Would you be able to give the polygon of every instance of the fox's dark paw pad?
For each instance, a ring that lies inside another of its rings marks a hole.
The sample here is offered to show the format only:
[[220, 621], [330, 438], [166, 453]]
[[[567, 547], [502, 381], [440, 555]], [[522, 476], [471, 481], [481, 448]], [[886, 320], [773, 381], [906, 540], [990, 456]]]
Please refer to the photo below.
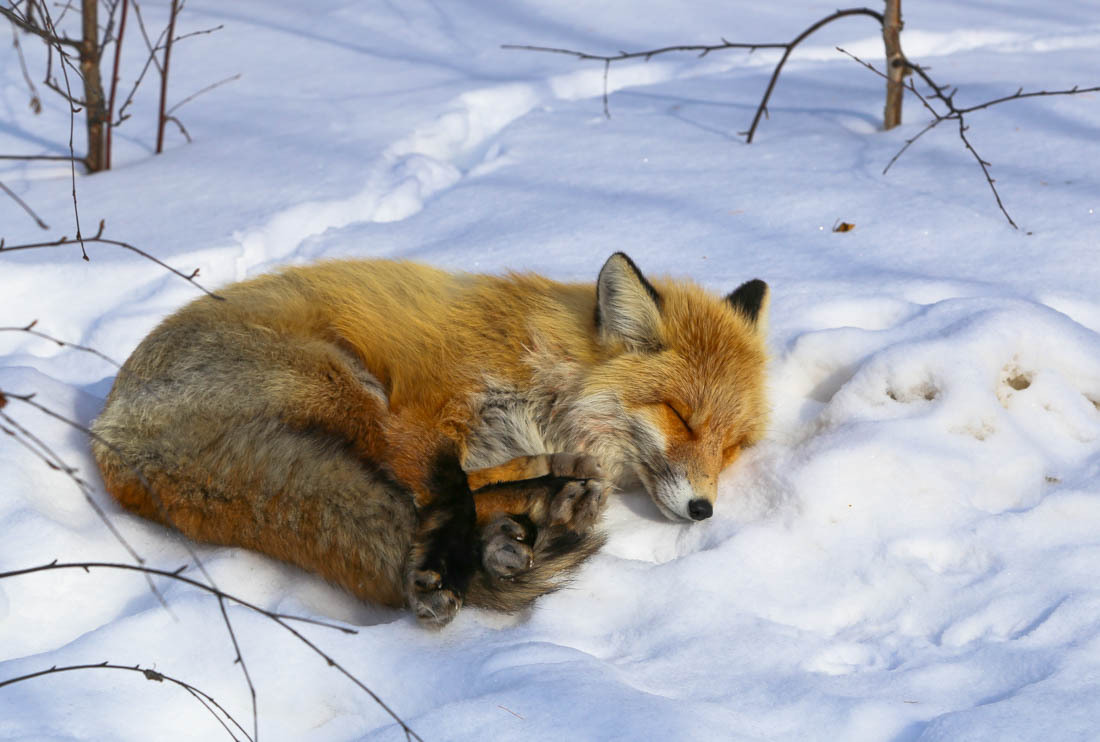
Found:
[[555, 453], [549, 455], [549, 472], [551, 476], [580, 480], [597, 479], [602, 477], [603, 471], [594, 457], [584, 454]]
[[524, 526], [509, 516], [501, 516], [487, 526], [482, 533], [483, 553], [483, 564], [488, 573], [499, 578], [508, 579], [531, 568], [534, 560], [534, 553], [528, 542], [532, 536]]
[[413, 570], [409, 577], [408, 602], [421, 624], [431, 628], [441, 628], [450, 623], [460, 609], [462, 601], [452, 590], [443, 587], [441, 575], [436, 570]]
[[554, 496], [549, 507], [549, 526], [561, 526], [578, 533], [587, 531], [595, 524], [603, 510], [610, 487], [608, 483], [598, 479], [591, 479], [584, 481], [568, 481]]

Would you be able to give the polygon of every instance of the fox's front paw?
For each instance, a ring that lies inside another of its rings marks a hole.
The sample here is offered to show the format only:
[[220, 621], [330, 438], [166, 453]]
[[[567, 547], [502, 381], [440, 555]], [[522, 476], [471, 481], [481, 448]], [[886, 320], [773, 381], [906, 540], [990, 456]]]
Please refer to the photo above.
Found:
[[596, 458], [585, 454], [555, 453], [548, 455], [549, 474], [553, 476], [578, 480], [588, 480], [599, 479], [604, 475]]
[[451, 622], [462, 605], [461, 597], [443, 585], [442, 576], [434, 570], [428, 569], [410, 570], [407, 588], [407, 602], [416, 615], [421, 625], [431, 628], [442, 628]]
[[528, 529], [510, 515], [501, 515], [484, 529], [482, 535], [482, 559], [485, 570], [494, 577], [509, 579], [532, 568], [534, 560], [534, 553], [532, 546], [534, 539], [534, 529]]
[[550, 500], [547, 524], [551, 527], [561, 527], [573, 532], [584, 533], [593, 527], [603, 510], [611, 485], [600, 479], [593, 478], [582, 481], [567, 481]]

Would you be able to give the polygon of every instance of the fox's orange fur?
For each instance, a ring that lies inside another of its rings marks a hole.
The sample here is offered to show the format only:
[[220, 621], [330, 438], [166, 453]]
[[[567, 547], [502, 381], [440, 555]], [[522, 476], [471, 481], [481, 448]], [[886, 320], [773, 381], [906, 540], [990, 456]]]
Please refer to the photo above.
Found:
[[668, 517], [700, 519], [710, 515], [719, 471], [761, 436], [765, 425], [763, 318], [767, 287], [755, 280], [722, 299], [687, 281], [648, 280], [619, 252], [607, 261], [596, 285], [558, 283], [536, 275], [459, 275], [408, 262], [336, 261], [260, 277], [222, 290], [223, 300], [200, 298], [163, 322], [135, 351], [122, 369], [94, 430], [100, 439], [93, 447], [108, 489], [123, 505], [201, 540], [246, 546], [315, 571], [366, 599], [412, 607], [428, 623], [445, 624], [464, 601], [512, 611], [554, 587], [602, 543], [594, 527], [608, 486], [638, 476]]

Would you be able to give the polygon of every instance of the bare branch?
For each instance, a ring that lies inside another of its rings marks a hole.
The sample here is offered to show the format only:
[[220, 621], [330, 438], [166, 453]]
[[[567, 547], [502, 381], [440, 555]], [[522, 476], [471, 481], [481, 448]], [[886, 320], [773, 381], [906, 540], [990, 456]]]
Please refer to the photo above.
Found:
[[174, 31], [177, 15], [179, 11], [179, 0], [171, 0], [169, 20], [164, 51], [164, 59], [161, 74], [161, 85], [160, 92], [158, 126], [155, 153], [160, 154], [163, 150], [164, 129], [167, 122], [166, 111], [166, 102], [170, 57]]
[[986, 161], [980, 156], [966, 136], [967, 127], [961, 114], [957, 116], [959, 131], [959, 135], [966, 148], [973, 156], [978, 163], [993, 194], [999, 208], [1011, 226], [1015, 229], [1020, 229], [1008, 213], [994, 184], [995, 182], [989, 172], [990, 163]]
[[[51, 44], [50, 48], [58, 51], [63, 78], [65, 81], [66, 99], [70, 104], [70, 116], [69, 139], [71, 188], [76, 232], [76, 241], [80, 244], [83, 259], [87, 261], [88, 257], [82, 237], [76, 187], [76, 157], [73, 143], [75, 124], [75, 116], [77, 112], [72, 103], [73, 98], [66, 65], [66, 56], [60, 44]], [[53, 35], [58, 36], [55, 26], [51, 19], [47, 8], [42, 4], [40, 10], [46, 27]]]
[[63, 237], [54, 241], [31, 243], [7, 246], [0, 239], [0, 252], [53, 248], [87, 243], [111, 245], [131, 251], [156, 264], [175, 275], [191, 283], [203, 292], [212, 297], [219, 300], [223, 298], [203, 286], [195, 280], [199, 273], [199, 269], [195, 269], [192, 273], [186, 274], [162, 261], [149, 253], [126, 242], [104, 238], [103, 233], [106, 224], [101, 220], [98, 231], [93, 237], [77, 238]]
[[973, 106], [962, 108], [956, 108], [955, 111], [960, 114], [966, 114], [1006, 102], [1036, 97], [1063, 96], [1100, 92], [1100, 86], [1083, 88], [1075, 86], [1069, 89], [1050, 91], [1044, 91], [1023, 92], [1021, 87], [1015, 94], [995, 99]]
[[175, 124], [179, 129], [181, 133], [190, 144], [193, 141], [189, 133], [181, 122], [177, 117], [169, 115], [165, 115], [165, 122], [169, 121]]
[[907, 139], [905, 143], [897, 153], [892, 157], [883, 170], [881, 174], [885, 175], [895, 163], [908, 149], [914, 142], [926, 133], [940, 124], [946, 118], [935, 118], [919, 132], [911, 138]]
[[42, 109], [41, 100], [29, 73], [18, 34], [17, 28], [13, 23], [12, 28], [12, 34], [13, 46], [16, 50], [19, 61], [22, 74], [27, 85], [31, 95], [30, 104], [31, 109], [36, 115], [41, 113]]
[[0, 190], [2, 190], [21, 207], [36, 223], [42, 230], [48, 230], [49, 226], [31, 209], [29, 205], [1, 181], [0, 182]]
[[[1024, 92], [1022, 87], [1012, 94], [967, 107], [958, 107], [953, 100], [958, 88], [951, 89], [934, 81], [926, 69], [902, 57], [898, 62], [917, 75], [933, 91], [927, 96], [923, 95], [911, 80], [904, 87], [916, 96], [933, 118], [927, 125], [905, 143], [886, 165], [882, 174], [887, 173], [894, 164], [910, 147], [919, 138], [945, 121], [957, 121], [960, 140], [978, 164], [991, 190], [999, 209], [1013, 228], [1019, 229], [1004, 205], [989, 170], [991, 164], [978, 153], [967, 135], [968, 128], [964, 118], [966, 114], [1011, 101], [1037, 97], [1072, 95], [1100, 91], [1100, 86], [1085, 88], [1077, 86], [1064, 90]], [[841, 48], [836, 48], [858, 63], [881, 77], [887, 76], [867, 62]], [[946, 109], [946, 113], [935, 109], [932, 101], [939, 101]]]
[[56, 30], [52, 28], [52, 23], [48, 29], [44, 29], [20, 16], [9, 8], [0, 6], [0, 14], [6, 18], [14, 25], [20, 29], [37, 36], [44, 40], [49, 45], [60, 45], [69, 46], [75, 49], [79, 49], [80, 45], [79, 41], [57, 34]]
[[224, 28], [224, 24], [219, 24], [217, 26], [181, 35], [174, 38], [173, 43], [175, 43], [190, 38], [198, 36], [211, 34]]
[[[156, 682], [168, 682], [183, 688], [198, 701], [214, 716], [234, 741], [239, 739], [227, 725], [225, 720], [231, 722], [246, 739], [252, 742], [257, 738], [248, 733], [226, 709], [207, 693], [188, 683], [161, 671], [148, 668], [143, 668], [139, 665], [131, 666], [105, 663], [62, 666], [54, 666], [48, 669], [19, 676], [0, 681], [0, 688], [36, 678], [68, 672], [92, 670], [107, 670], [126, 671], [140, 673], [148, 680]], [[221, 718], [217, 711], [226, 718]]]
[[[119, 70], [121, 57], [121, 53], [128, 13], [129, 0], [121, 0], [122, 6], [118, 33], [115, 43], [115, 47], [111, 81], [106, 116], [105, 167], [110, 170], [112, 158], [112, 150], [113, 130], [116, 124], [113, 120], [118, 83], [120, 78]], [[112, 9], [111, 17], [112, 22], [114, 13]]]
[[156, 53], [159, 49], [161, 43], [165, 36], [166, 30], [162, 30], [155, 44], [151, 41], [143, 20], [140, 4], [134, 0], [133, 5], [136, 17], [138, 21], [139, 27], [149, 53], [149, 60], [147, 60], [147, 66], [150, 62], [155, 65], [159, 74], [163, 74], [159, 59], [156, 58]]
[[782, 49], [783, 53], [773, 72], [767, 88], [754, 116], [751, 126], [745, 134], [747, 143], [751, 143], [760, 120], [767, 112], [767, 105], [782, 69], [794, 48], [820, 28], [841, 18], [859, 15], [871, 16], [882, 25], [884, 21], [883, 13], [868, 8], [851, 8], [837, 11], [811, 25], [789, 42], [769, 43], [730, 42], [723, 37], [720, 44], [706, 45], [677, 45], [636, 52], [621, 51], [615, 55], [603, 55], [562, 48], [510, 44], [502, 45], [503, 49], [541, 52], [568, 55], [581, 60], [602, 61], [604, 65], [604, 81], [603, 100], [605, 116], [609, 118], [607, 77], [610, 64], [614, 62], [636, 59], [647, 61], [658, 55], [677, 52], [695, 52], [701, 58], [714, 51], [733, 49], [747, 50], [751, 52], [761, 49]]
[[859, 15], [869, 16], [877, 20], [881, 26], [884, 20], [882, 13], [866, 8], [854, 8], [852, 9], [838, 10], [833, 14], [822, 19], [813, 24], [787, 44], [783, 54], [775, 68], [764, 95], [758, 107], [750, 127], [746, 135], [746, 142], [751, 143], [762, 115], [766, 113], [768, 101], [773, 91], [781, 71], [794, 48], [804, 40], [822, 27], [838, 19], [850, 16]]
[[120, 369], [120, 364], [96, 349], [89, 347], [61, 340], [52, 336], [34, 329], [38, 322], [37, 319], [24, 326], [20, 327], [0, 327], [0, 332], [22, 332], [54, 343], [60, 347], [65, 347], [91, 354], [105, 361], [115, 367]]
[[[81, 492], [87, 502], [115, 539], [139, 565], [144, 565], [144, 560], [121, 533], [92, 496], [92, 490], [88, 482], [77, 474], [77, 469], [69, 465], [47, 444], [11, 417], [5, 412], [0, 412], [0, 431], [12, 438], [51, 468], [69, 477]], [[21, 401], [73, 426], [81, 426], [49, 410], [33, 400], [33, 395], [4, 394], [0, 391], [0, 395], [4, 400], [11, 399]], [[168, 609], [165, 599], [150, 578], [146, 576], [150, 590], [164, 608]]]
[[169, 116], [179, 108], [203, 94], [230, 82], [240, 79], [242, 74], [238, 73], [207, 86], [186, 97], [169, 108], [165, 113]]
[[[257, 605], [182, 575], [180, 570], [172, 572], [136, 565], [120, 563], [97, 562], [61, 563], [55, 561], [48, 564], [0, 573], [0, 580], [54, 570], [76, 569], [88, 572], [93, 569], [112, 569], [133, 571], [180, 581], [196, 588], [236, 603], [271, 620], [294, 636], [328, 664], [342, 674], [374, 700], [400, 727], [409, 739], [423, 741], [399, 716], [359, 679], [327, 653], [290, 625], [289, 621], [301, 619], [269, 611]], [[328, 624], [328, 628], [335, 628], [350, 634], [358, 633], [353, 629]]]
[[85, 162], [78, 157], [74, 158], [72, 155], [0, 155], [0, 159], [56, 159], [66, 163], [70, 160], [75, 159], [79, 162]]

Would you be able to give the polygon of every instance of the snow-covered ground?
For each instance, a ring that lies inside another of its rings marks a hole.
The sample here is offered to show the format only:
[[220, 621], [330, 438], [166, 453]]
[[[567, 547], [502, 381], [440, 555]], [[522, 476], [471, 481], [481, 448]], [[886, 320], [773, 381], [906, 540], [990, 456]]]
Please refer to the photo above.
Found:
[[[837, 44], [881, 66], [881, 36], [869, 18], [846, 19], [813, 37], [790, 61], [752, 146], [741, 141], [777, 56], [769, 51], [670, 56], [611, 66], [610, 120], [603, 117], [601, 64], [498, 48], [501, 43], [529, 43], [607, 53], [686, 43], [787, 40], [836, 6], [826, 2], [756, 4], [620, 0], [597, 3], [402, 0], [384, 3], [190, 0], [180, 32], [224, 24], [222, 31], [182, 42], [172, 54], [174, 100], [236, 72], [242, 76], [179, 110], [194, 143], [170, 130], [167, 152], [152, 156], [152, 86], [117, 133], [114, 171], [77, 180], [85, 234], [106, 218], [108, 236], [132, 242], [213, 287], [285, 264], [336, 256], [399, 256], [466, 270], [533, 269], [565, 280], [592, 280], [609, 252], [625, 249], [645, 271], [689, 276], [720, 292], [756, 276], [771, 283], [772, 429], [768, 439], [724, 476], [715, 517], [697, 525], [670, 524], [637, 492], [617, 498], [606, 517], [611, 540], [572, 586], [513, 618], [467, 609], [442, 633], [421, 630], [410, 615], [362, 605], [307, 574], [238, 549], [198, 549], [217, 585], [269, 609], [350, 624], [355, 636], [307, 625], [298, 628], [378, 693], [425, 740], [1041, 740], [1100, 739], [1100, 94], [1012, 102], [968, 117], [971, 140], [987, 161], [1020, 232], [1009, 227], [952, 122], [922, 137], [885, 177], [884, 164], [929, 118], [911, 97], [900, 129], [879, 132], [883, 82], [833, 49]], [[156, 669], [207, 691], [252, 733], [251, 701], [215, 599], [181, 583], [159, 580], [166, 610], [138, 574], [71, 570], [0, 580], [0, 681], [51, 667], [104, 661]], [[903, 47], [969, 105], [1017, 91], [1099, 85], [1100, 12], [1094, 2], [931, 0], [907, 4]], [[160, 319], [196, 295], [196, 288], [124, 250], [91, 244], [89, 263], [70, 247], [0, 255], [0, 326], [26, 325], [122, 359]], [[122, 671], [55, 674], [0, 688], [0, 738], [26, 740], [218, 739], [226, 730], [183, 689]], [[263, 740], [399, 740], [405, 736], [367, 695], [268, 619], [233, 604], [227, 608], [256, 690]], [[130, 561], [71, 481], [0, 435], [0, 572], [61, 560]], [[19, 333], [0, 333], [0, 390], [24, 394], [86, 425], [98, 412], [116, 369], [95, 356]], [[123, 512], [100, 492], [84, 435], [13, 400], [4, 410], [92, 481], [98, 503], [151, 566], [172, 570], [191, 559], [179, 538]], [[74, 233], [66, 166], [1, 161], [0, 177], [53, 227], [42, 233], [10, 199], [0, 198], [0, 234], [11, 244]], [[33, 116], [13, 50], [0, 48], [0, 153], [66, 153], [69, 121], [58, 98], [43, 89], [44, 114]], [[149, 4], [146, 21], [156, 26], [165, 9]], [[129, 64], [141, 64], [136, 34]], [[33, 64], [39, 46], [23, 37]]]

